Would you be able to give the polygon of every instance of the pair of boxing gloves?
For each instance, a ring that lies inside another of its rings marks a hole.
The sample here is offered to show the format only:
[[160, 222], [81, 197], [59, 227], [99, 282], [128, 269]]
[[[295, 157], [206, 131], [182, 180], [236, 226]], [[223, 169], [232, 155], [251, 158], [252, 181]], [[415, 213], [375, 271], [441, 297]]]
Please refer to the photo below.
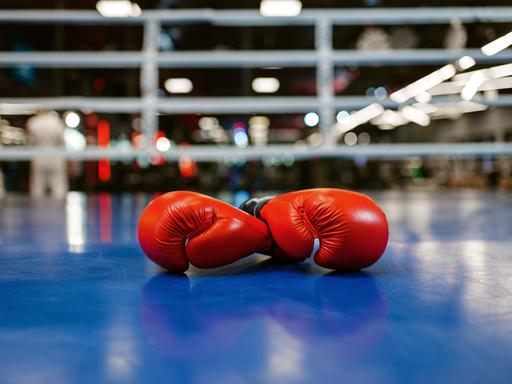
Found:
[[311, 256], [319, 266], [341, 271], [352, 271], [367, 267], [377, 261], [385, 250], [388, 238], [388, 224], [384, 213], [374, 201], [365, 195], [341, 189], [321, 188], [286, 193], [276, 197], [255, 198], [247, 201], [239, 209], [217, 199], [192, 191], [177, 191], [164, 194], [152, 201], [144, 210], [139, 220], [138, 233], [139, 242], [144, 252], [152, 261], [171, 272], [178, 273], [186, 271], [190, 263], [199, 268], [210, 268], [225, 265], [257, 252], [270, 255], [283, 261], [300, 262]]

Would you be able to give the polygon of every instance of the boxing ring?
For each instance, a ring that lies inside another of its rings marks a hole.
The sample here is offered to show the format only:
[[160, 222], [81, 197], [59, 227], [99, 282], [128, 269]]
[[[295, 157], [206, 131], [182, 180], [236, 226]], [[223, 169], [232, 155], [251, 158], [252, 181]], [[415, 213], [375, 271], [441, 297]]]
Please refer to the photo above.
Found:
[[[186, 275], [168, 275], [144, 257], [136, 241], [136, 226], [139, 214], [152, 195], [94, 196], [71, 192], [66, 202], [51, 201], [29, 202], [26, 198], [13, 196], [0, 204], [0, 355], [3, 382], [44, 382], [64, 383], [164, 381], [169, 382], [391, 382], [507, 382], [512, 374], [509, 355], [512, 344], [510, 323], [512, 264], [510, 259], [512, 195], [481, 192], [450, 192], [434, 198], [427, 192], [387, 192], [371, 193], [387, 213], [391, 231], [388, 248], [380, 261], [363, 272], [339, 275], [308, 262], [294, 265], [276, 265], [266, 256], [254, 255], [226, 267], [209, 270], [190, 269]], [[223, 195], [226, 202], [235, 203], [237, 195]]]
[[[122, 382], [249, 383], [430, 382], [509, 383], [511, 377], [512, 309], [512, 196], [510, 192], [458, 191], [391, 191], [369, 192], [387, 214], [390, 230], [390, 241], [382, 260], [360, 273], [337, 274], [308, 262], [292, 265], [274, 263], [269, 257], [256, 254], [219, 269], [201, 270], [193, 267], [184, 275], [167, 274], [145, 258], [137, 242], [136, 229], [140, 212], [155, 195], [70, 192], [65, 200], [29, 200], [26, 196], [11, 194], [0, 200], [0, 381], [7, 383], [44, 382], [61, 383]], [[174, 162], [187, 155], [198, 161], [252, 160], [289, 154], [297, 159], [336, 158], [404, 159], [412, 156], [433, 157], [512, 156], [511, 142], [455, 143], [391, 143], [349, 147], [338, 143], [332, 128], [337, 110], [359, 110], [370, 103], [364, 96], [335, 96], [331, 85], [335, 65], [447, 64], [466, 54], [490, 65], [512, 61], [511, 49], [489, 58], [472, 49], [454, 52], [441, 49], [365, 52], [332, 49], [332, 26], [373, 23], [385, 25], [449, 23], [456, 12], [461, 22], [512, 22], [512, 7], [426, 8], [419, 12], [408, 9], [305, 10], [296, 18], [264, 18], [254, 11], [144, 11], [139, 18], [108, 19], [87, 11], [0, 11], [0, 23], [87, 24], [142, 25], [144, 38], [141, 52], [0, 52], [0, 67], [25, 64], [41, 68], [140, 68], [141, 97], [78, 97], [0, 98], [0, 109], [42, 107], [58, 110], [89, 110], [112, 113], [141, 113], [143, 133], [150, 137], [158, 130], [158, 114], [202, 113], [227, 114], [318, 112], [320, 119], [319, 131], [325, 139], [319, 146], [272, 145], [242, 148], [209, 145], [178, 147], [163, 152], [151, 145], [127, 149], [90, 146], [81, 152], [29, 147], [0, 149], [1, 161], [15, 161], [54, 156], [75, 160], [134, 159], [141, 155], [159, 154]], [[269, 65], [288, 67], [315, 67], [318, 79], [316, 97], [158, 97], [158, 68], [192, 67], [201, 68], [259, 67]], [[315, 49], [310, 51], [218, 52], [159, 52], [157, 45], [162, 23], [192, 24], [201, 22], [230, 26], [310, 25], [315, 29]], [[478, 101], [491, 106], [512, 106], [511, 95]], [[219, 198], [237, 206], [245, 192], [220, 194]], [[385, 108], [395, 108], [397, 104], [385, 101]], [[432, 103], [445, 101], [434, 97]]]
[[[335, 96], [333, 86], [335, 65], [353, 66], [443, 65], [467, 55], [486, 65], [506, 63], [512, 61], [512, 50], [508, 49], [491, 56], [483, 55], [479, 49], [448, 50], [442, 49], [398, 49], [387, 51], [338, 50], [333, 48], [333, 26], [362, 25], [369, 23], [380, 25], [418, 25], [450, 23], [455, 15], [462, 23], [503, 23], [512, 21], [511, 7], [460, 7], [426, 8], [417, 13], [409, 8], [323, 10], [305, 9], [296, 17], [262, 17], [257, 10], [147, 10], [137, 17], [106, 18], [93, 11], [80, 11], [60, 10], [0, 11], [0, 22], [13, 24], [80, 25], [138, 25], [143, 27], [142, 47], [140, 51], [23, 52], [0, 52], [0, 66], [29, 65], [38, 68], [140, 68], [140, 97], [84, 97], [0, 98], [0, 114], [19, 108], [51, 108], [59, 111], [72, 110], [87, 110], [112, 113], [140, 113], [142, 120], [141, 132], [147, 137], [152, 137], [158, 129], [158, 115], [188, 113], [211, 114], [294, 113], [316, 112], [319, 116], [319, 132], [323, 141], [317, 145], [305, 147], [270, 145], [240, 150], [234, 146], [220, 148], [215, 145], [202, 145], [198, 151], [194, 146], [163, 151], [158, 151], [149, 140], [147, 145], [139, 148], [121, 149], [90, 146], [81, 152], [56, 151], [60, 156], [79, 160], [133, 158], [142, 155], [158, 155], [174, 161], [183, 156], [191, 156], [199, 161], [222, 161], [226, 159], [259, 159], [286, 152], [301, 158], [370, 156], [374, 158], [399, 158], [411, 156], [406, 143], [387, 144], [384, 149], [375, 144], [352, 148], [337, 144], [338, 137], [333, 130], [336, 112], [340, 110], [353, 111], [367, 107], [371, 102], [365, 96]], [[160, 68], [255, 68], [276, 65], [285, 68], [315, 67], [316, 73], [316, 96], [190, 97], [162, 97], [158, 95]], [[164, 52], [159, 50], [159, 37], [163, 25], [192, 25], [206, 22], [214, 26], [251, 27], [300, 25], [314, 28], [314, 50], [223, 51], [182, 51]], [[454, 142], [440, 154], [456, 154], [461, 151], [467, 154], [511, 155], [512, 147], [511, 143], [472, 143], [468, 150], [467, 143]], [[34, 157], [51, 156], [54, 151], [42, 151], [38, 148], [22, 149], [3, 149], [0, 153], [0, 160], [28, 160]], [[512, 96], [502, 94], [495, 98], [483, 98], [477, 102], [489, 106], [512, 106]], [[438, 154], [438, 145], [425, 143], [420, 155], [431, 156]], [[379, 103], [386, 108], [396, 108], [398, 104], [388, 99]], [[447, 102], [446, 97], [440, 96], [432, 98], [431, 104]]]

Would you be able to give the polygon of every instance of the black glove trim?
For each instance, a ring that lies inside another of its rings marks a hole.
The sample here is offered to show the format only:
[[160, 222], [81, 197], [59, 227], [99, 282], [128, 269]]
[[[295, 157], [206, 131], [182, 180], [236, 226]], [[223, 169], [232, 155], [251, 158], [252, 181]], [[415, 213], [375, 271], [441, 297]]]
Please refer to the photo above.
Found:
[[262, 197], [252, 198], [242, 203], [238, 208], [242, 210], [249, 214], [258, 218], [260, 218], [260, 211], [266, 203], [275, 197], [276, 196], [264, 196], [266, 197]]

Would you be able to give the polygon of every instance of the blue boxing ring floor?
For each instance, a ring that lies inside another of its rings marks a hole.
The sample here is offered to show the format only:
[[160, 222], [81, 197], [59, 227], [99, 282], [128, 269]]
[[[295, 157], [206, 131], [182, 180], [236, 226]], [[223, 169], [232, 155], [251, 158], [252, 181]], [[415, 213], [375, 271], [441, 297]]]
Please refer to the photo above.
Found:
[[209, 271], [191, 268], [185, 277], [167, 274], [144, 258], [135, 238], [138, 215], [152, 196], [100, 194], [94, 197], [71, 192], [66, 201], [29, 201], [26, 197], [12, 196], [0, 201], [0, 383], [156, 383], [349, 383], [358, 382], [381, 383], [512, 383], [512, 194], [495, 192], [408, 192], [391, 191], [371, 194], [383, 207], [390, 222], [390, 243], [381, 261], [363, 272], [339, 275], [307, 263], [281, 266], [258, 254], [231, 265]]

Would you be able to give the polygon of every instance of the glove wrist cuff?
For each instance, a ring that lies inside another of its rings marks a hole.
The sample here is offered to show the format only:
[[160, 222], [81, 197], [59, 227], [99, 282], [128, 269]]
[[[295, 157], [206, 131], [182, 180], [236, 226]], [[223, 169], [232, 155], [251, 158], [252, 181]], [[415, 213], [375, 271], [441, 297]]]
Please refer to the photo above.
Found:
[[252, 198], [246, 201], [239, 206], [240, 209], [251, 215], [255, 217], [260, 218], [260, 212], [263, 207], [264, 206], [272, 199], [276, 196], [266, 196], [264, 197]]

